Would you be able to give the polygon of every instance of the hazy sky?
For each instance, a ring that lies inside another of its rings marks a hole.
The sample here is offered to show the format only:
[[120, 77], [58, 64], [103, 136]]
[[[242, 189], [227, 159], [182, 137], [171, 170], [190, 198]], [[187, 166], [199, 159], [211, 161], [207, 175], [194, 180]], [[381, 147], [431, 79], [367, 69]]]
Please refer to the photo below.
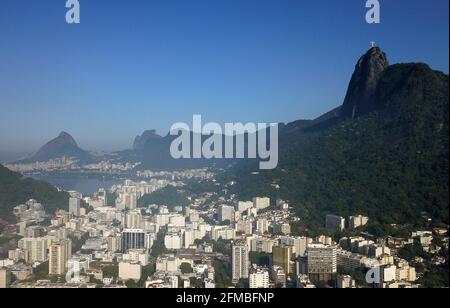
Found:
[[160, 0], [81, 0], [81, 25], [65, 24], [65, 0], [1, 0], [0, 5], [0, 151], [32, 151], [64, 130], [72, 134], [82, 147], [90, 150], [130, 148], [135, 136], [145, 130], [154, 128], [165, 135], [172, 124], [179, 121], [191, 122], [193, 113], [202, 114], [205, 120], [219, 122], [287, 122], [302, 118], [313, 118], [341, 104], [356, 61], [369, 47], [369, 42], [374, 39], [387, 53], [391, 63], [417, 61], [426, 62], [435, 69], [448, 72], [448, 25], [448, 0], [396, 0], [382, 1], [382, 25], [368, 25], [365, 21], [365, 0]]

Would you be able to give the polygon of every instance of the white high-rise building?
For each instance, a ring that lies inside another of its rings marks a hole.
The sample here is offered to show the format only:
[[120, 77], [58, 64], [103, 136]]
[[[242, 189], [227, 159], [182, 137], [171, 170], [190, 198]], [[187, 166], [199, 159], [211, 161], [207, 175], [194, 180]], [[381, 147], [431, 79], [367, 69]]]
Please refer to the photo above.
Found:
[[169, 218], [169, 224], [170, 224], [177, 227], [185, 227], [186, 223], [186, 220], [184, 216], [180, 214], [176, 214], [178, 215], [174, 215]]
[[379, 269], [381, 269], [381, 281], [384, 282], [392, 282], [396, 280], [397, 267], [394, 265], [385, 265], [387, 266], [383, 266]]
[[247, 210], [252, 208], [253, 206], [253, 202], [251, 201], [239, 201], [237, 207], [237, 211], [242, 214], [243, 213], [247, 211]]
[[235, 217], [235, 212], [234, 207], [226, 205], [221, 205], [218, 210], [218, 217], [219, 221], [223, 222], [229, 220], [227, 221], [233, 222]]
[[359, 216], [350, 216], [349, 219], [349, 228], [351, 229], [355, 229], [359, 227], [365, 226], [368, 223], [369, 219], [368, 217], [361, 215], [357, 215]]
[[147, 250], [143, 249], [131, 249], [125, 254], [123, 254], [123, 261], [138, 262], [143, 266], [144, 266], [148, 265], [149, 261], [149, 256]]
[[221, 238], [225, 240], [228, 240], [235, 239], [236, 235], [236, 231], [233, 228], [225, 226], [213, 226], [213, 227], [211, 231], [212, 239], [216, 241], [220, 239]]
[[72, 243], [70, 239], [66, 239], [52, 244], [49, 248], [49, 275], [64, 275], [68, 267], [68, 261], [72, 255]]
[[169, 234], [165, 236], [164, 241], [165, 247], [168, 249], [177, 250], [182, 248], [182, 239], [180, 235], [178, 234]]
[[296, 255], [297, 257], [300, 256], [302, 257], [305, 256], [306, 251], [308, 243], [308, 238], [304, 237], [283, 236], [282, 238], [281, 236], [280, 242], [281, 244], [288, 245], [293, 247], [292, 253]]
[[80, 216], [81, 200], [81, 199], [75, 197], [71, 197], [70, 199], [69, 197], [69, 213], [73, 214], [75, 217], [79, 217]]
[[107, 237], [107, 243], [108, 251], [113, 253], [117, 252], [122, 251], [122, 238], [121, 234], [114, 234]]
[[255, 238], [250, 240], [250, 245], [251, 251], [257, 252], [262, 253], [260, 252], [268, 253], [272, 253], [273, 251], [273, 247], [277, 245], [277, 240], [268, 238], [264, 238], [260, 237], [262, 238]]
[[256, 225], [257, 223], [257, 233], [262, 234], [268, 232], [269, 228], [269, 222], [268, 220], [264, 218], [260, 218], [259, 220], [258, 218]]
[[165, 213], [163, 214], [159, 214], [155, 216], [155, 220], [158, 226], [162, 227], [163, 226], [169, 225], [170, 215]]
[[194, 244], [195, 238], [195, 231], [193, 230], [186, 230], [184, 233], [184, 248], [188, 248], [192, 245]]
[[337, 272], [337, 247], [320, 244], [310, 244], [307, 249], [308, 259], [308, 273], [311, 280], [320, 281], [325, 281], [331, 279], [331, 276]]
[[251, 221], [245, 220], [239, 220], [236, 224], [235, 226], [236, 232], [240, 232], [247, 235], [251, 235], [253, 232], [253, 226]]
[[264, 209], [270, 207], [270, 198], [266, 197], [256, 197], [254, 198], [253, 199], [253, 207], [254, 207], [259, 210]]
[[136, 209], [135, 210], [131, 210], [130, 212], [126, 214], [126, 228], [131, 229], [141, 229], [143, 225], [143, 220], [142, 215], [140, 210]]
[[29, 259], [28, 254], [28, 250], [21, 249], [17, 248], [17, 249], [8, 251], [8, 259], [14, 261], [14, 262], [18, 262], [20, 260], [25, 260], [25, 262], [28, 262]]
[[119, 193], [119, 195], [117, 199], [116, 200], [116, 208], [123, 210], [126, 209], [136, 209], [137, 207], [137, 203], [138, 197], [136, 192], [121, 192], [123, 193]]
[[249, 277], [249, 255], [247, 246], [245, 242], [237, 242], [232, 244], [232, 277], [233, 283], [237, 283], [241, 279], [245, 279]]
[[5, 268], [0, 268], [0, 289], [4, 289], [9, 287], [11, 280], [11, 274], [9, 269]]
[[18, 248], [24, 250], [28, 251], [28, 260], [25, 260], [30, 263], [39, 262], [43, 262], [47, 261], [47, 250], [52, 240], [47, 237], [40, 237], [38, 238], [23, 238], [19, 240], [18, 244]]

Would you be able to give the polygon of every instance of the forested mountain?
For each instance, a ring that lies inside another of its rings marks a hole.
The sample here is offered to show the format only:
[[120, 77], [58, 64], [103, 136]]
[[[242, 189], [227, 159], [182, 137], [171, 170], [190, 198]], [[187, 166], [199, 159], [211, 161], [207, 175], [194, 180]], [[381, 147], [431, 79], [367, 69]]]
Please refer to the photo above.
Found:
[[19, 173], [13, 172], [0, 165], [0, 218], [9, 221], [13, 221], [14, 217], [12, 211], [14, 207], [25, 202], [30, 199], [35, 199], [44, 205], [47, 214], [50, 214], [54, 212], [58, 209], [64, 209], [68, 208], [68, 194], [64, 192], [60, 192], [51, 185], [44, 182], [38, 181], [25, 177]]
[[433, 218], [435, 222], [449, 223], [448, 161], [449, 143], [449, 110], [448, 75], [434, 71], [424, 64], [400, 64], [387, 66], [387, 59], [380, 49], [375, 48], [368, 51], [358, 62], [343, 106], [321, 120], [306, 124], [302, 122], [297, 128], [295, 123], [283, 126], [280, 133], [280, 155], [278, 168], [271, 171], [259, 171], [256, 164], [247, 164], [229, 172], [226, 178], [236, 180], [235, 190], [243, 199], [260, 194], [287, 199], [296, 207], [306, 226], [320, 226], [324, 224], [324, 214], [331, 213], [346, 216], [356, 214], [368, 214], [375, 224], [386, 225], [393, 223], [421, 225], [424, 216]]

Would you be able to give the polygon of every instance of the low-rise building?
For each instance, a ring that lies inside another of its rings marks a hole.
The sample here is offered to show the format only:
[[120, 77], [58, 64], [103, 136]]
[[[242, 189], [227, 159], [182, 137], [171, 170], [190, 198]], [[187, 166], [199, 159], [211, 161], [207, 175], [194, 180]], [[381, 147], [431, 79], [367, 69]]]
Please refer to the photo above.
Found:
[[142, 265], [138, 262], [134, 262], [124, 261], [119, 263], [119, 278], [125, 281], [130, 280], [130, 279], [136, 281], [140, 280], [141, 279], [142, 271]]
[[255, 265], [254, 264], [250, 271], [249, 280], [249, 287], [257, 289], [258, 288], [269, 288], [270, 281], [269, 276], [269, 272], [267, 268], [259, 267]]
[[356, 282], [351, 276], [347, 275], [339, 275], [337, 279], [337, 288], [342, 288], [340, 289], [347, 288], [356, 288]]
[[131, 249], [125, 254], [123, 254], [122, 259], [123, 261], [138, 262], [143, 266], [144, 266], [148, 265], [149, 261], [149, 256], [147, 250], [143, 249]]

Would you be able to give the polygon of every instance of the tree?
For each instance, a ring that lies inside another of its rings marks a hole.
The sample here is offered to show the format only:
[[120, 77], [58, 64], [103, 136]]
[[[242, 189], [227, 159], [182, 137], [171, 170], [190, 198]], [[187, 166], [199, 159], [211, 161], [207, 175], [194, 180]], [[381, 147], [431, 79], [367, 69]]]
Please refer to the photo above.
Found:
[[414, 241], [414, 243], [412, 244], [406, 245], [398, 251], [398, 256], [401, 258], [406, 260], [410, 262], [416, 257], [424, 257], [425, 253], [422, 246], [418, 241]]
[[[371, 224], [369, 232], [376, 236], [383, 236], [392, 231], [391, 224], [411, 225], [417, 229], [427, 222], [424, 216], [434, 219], [433, 223], [449, 223], [449, 193], [448, 178], [449, 160], [448, 75], [433, 71], [421, 64], [401, 64], [388, 67], [382, 74], [374, 104], [379, 109], [352, 119], [336, 116], [330, 120], [292, 123], [280, 133], [279, 165], [277, 169], [254, 173], [259, 169], [256, 162], [243, 162], [234, 168], [228, 169], [222, 183], [237, 182], [229, 189], [243, 200], [259, 194], [291, 201], [293, 208], [308, 228], [315, 230], [324, 224], [325, 215], [331, 213], [346, 217], [356, 214], [366, 214], [370, 219]], [[281, 186], [277, 189], [270, 186], [275, 181]]]
[[191, 287], [196, 288], [202, 288], [203, 286], [203, 281], [200, 279], [193, 277], [190, 278], [190, 283]]
[[47, 261], [48, 262], [44, 262], [39, 265], [35, 267], [34, 272], [34, 276], [36, 280], [41, 280], [46, 279], [48, 278], [49, 268], [49, 262]]
[[251, 264], [255, 264], [259, 266], [270, 266], [270, 261], [271, 255], [266, 253], [260, 252], [262, 253], [252, 251], [252, 252], [249, 253], [249, 257]]
[[213, 266], [215, 271], [215, 276], [216, 284], [217, 288], [227, 288], [231, 286], [232, 285], [230, 277], [229, 277], [225, 266], [223, 262], [217, 260], [213, 262]]
[[145, 285], [146, 280], [147, 282], [148, 277], [152, 276], [155, 273], [156, 269], [156, 265], [153, 263], [142, 267], [142, 273], [141, 278], [138, 283], [140, 287], [144, 287]]
[[157, 239], [155, 240], [151, 249], [151, 256], [155, 257], [155, 258], [167, 252], [167, 249], [164, 243], [164, 239], [165, 235], [164, 232], [160, 231], [157, 236]]
[[24, 203], [30, 199], [34, 199], [43, 204], [47, 213], [50, 214], [54, 213], [58, 209], [68, 209], [69, 194], [65, 192], [61, 192], [51, 185], [44, 182], [25, 177], [18, 173], [10, 171], [10, 170], [0, 165], [0, 217], [9, 222], [13, 222], [17, 219], [13, 214], [13, 207]]
[[125, 284], [127, 288], [138, 288], [138, 284], [136, 283], [137, 282], [131, 279], [130, 279], [128, 280], [127, 280]]
[[188, 263], [185, 262], [180, 265], [180, 269], [182, 273], [182, 274], [186, 274], [194, 272], [193, 271], [192, 266]]
[[249, 280], [247, 279], [240, 279], [238, 283], [236, 284], [236, 288], [242, 288], [240, 289], [247, 288], [249, 287]]
[[81, 239], [74, 238], [76, 237], [71, 237], [72, 243], [72, 251], [75, 252], [79, 251], [89, 238], [89, 233], [85, 233], [79, 238]]
[[119, 270], [118, 266], [107, 266], [102, 269], [104, 278], [105, 277], [109, 277], [116, 278], [119, 276]]
[[157, 191], [150, 194], [147, 194], [141, 197], [138, 201], [138, 207], [145, 207], [151, 204], [164, 204], [172, 208], [176, 206], [186, 206], [190, 204], [190, 202], [185, 193], [180, 191], [175, 187], [169, 186]]

